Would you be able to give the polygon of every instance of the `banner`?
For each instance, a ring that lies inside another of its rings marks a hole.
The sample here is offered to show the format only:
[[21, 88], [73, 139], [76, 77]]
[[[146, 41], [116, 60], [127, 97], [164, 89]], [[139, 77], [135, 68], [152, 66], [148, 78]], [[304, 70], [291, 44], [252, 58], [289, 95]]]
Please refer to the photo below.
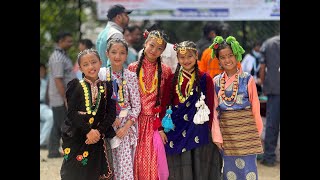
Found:
[[237, 21], [266, 20], [280, 20], [280, 0], [97, 0], [97, 14], [99, 20], [106, 20], [106, 17], [109, 7], [115, 4], [121, 4], [127, 9], [134, 10], [130, 15], [130, 19], [139, 21], [144, 20], [170, 20], [193, 21]]

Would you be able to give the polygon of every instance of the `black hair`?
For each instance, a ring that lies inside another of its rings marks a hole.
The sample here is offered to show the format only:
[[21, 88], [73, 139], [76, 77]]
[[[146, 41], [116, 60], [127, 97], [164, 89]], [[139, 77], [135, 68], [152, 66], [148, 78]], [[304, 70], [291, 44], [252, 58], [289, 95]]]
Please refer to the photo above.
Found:
[[126, 41], [124, 40], [126, 39], [114, 38], [110, 38], [107, 43], [107, 49], [106, 49], [109, 53], [109, 51], [113, 44], [114, 45], [116, 43], [120, 43], [125, 47], [127, 54], [128, 52], [128, 45]]
[[79, 53], [77, 57], [77, 61], [79, 66], [80, 66], [80, 60], [83, 55], [89, 54], [93, 54], [97, 56], [99, 60], [100, 61], [101, 61], [100, 57], [96, 49], [90, 48], [92, 49], [86, 49], [80, 52]]
[[131, 33], [137, 29], [140, 31], [142, 31], [140, 27], [137, 25], [132, 25], [125, 28]]
[[70, 32], [62, 31], [60, 32], [56, 35], [56, 36], [55, 42], [58, 43], [61, 39], [62, 41], [65, 37], [69, 36], [72, 37], [72, 34]]
[[219, 53], [222, 49], [229, 48], [232, 50], [231, 45], [226, 42], [226, 40], [223, 40], [223, 42], [219, 44], [217, 49], [215, 49], [213, 48], [215, 56], [217, 57], [218, 60], [219, 58]]
[[211, 23], [213, 22], [209, 22], [205, 24], [203, 28], [203, 34], [206, 38], [212, 30], [213, 32], [214, 30], [215, 34], [220, 35], [221, 33], [221, 26], [219, 24]]
[[93, 48], [94, 44], [93, 43], [90, 39], [82, 39], [78, 41], [80, 42], [78, 43], [84, 44], [86, 47], [86, 49], [90, 49]]

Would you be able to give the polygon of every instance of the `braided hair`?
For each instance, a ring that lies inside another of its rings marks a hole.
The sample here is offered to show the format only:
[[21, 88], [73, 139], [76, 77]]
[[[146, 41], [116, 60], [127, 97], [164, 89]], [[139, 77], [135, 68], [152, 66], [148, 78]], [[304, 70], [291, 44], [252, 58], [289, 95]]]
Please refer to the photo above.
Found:
[[[151, 38], [155, 38], [165, 43], [165, 47], [166, 47], [168, 40], [168, 36], [162, 31], [156, 30], [154, 30], [150, 32], [146, 31], [144, 33], [144, 37], [146, 38], [145, 43]], [[162, 69], [161, 62], [161, 58], [160, 55], [157, 59], [158, 69], [157, 75], [158, 79], [157, 88], [157, 97], [155, 106], [161, 105], [160, 104], [160, 91], [161, 81]], [[137, 77], [139, 77], [139, 75], [142, 65], [143, 61], [145, 57], [145, 48], [143, 48], [141, 57], [140, 57], [136, 71]]]

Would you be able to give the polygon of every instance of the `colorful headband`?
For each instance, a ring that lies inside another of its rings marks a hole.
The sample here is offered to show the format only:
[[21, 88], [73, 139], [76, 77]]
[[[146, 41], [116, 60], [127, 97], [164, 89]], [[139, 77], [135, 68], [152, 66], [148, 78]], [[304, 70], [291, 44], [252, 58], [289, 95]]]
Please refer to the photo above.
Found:
[[234, 55], [235, 55], [237, 60], [240, 62], [242, 59], [242, 54], [246, 53], [245, 52], [245, 50], [243, 49], [239, 43], [233, 36], [230, 36], [226, 38], [226, 42], [231, 45], [232, 50]]
[[176, 53], [185, 54], [187, 50], [187, 49], [197, 51], [197, 49], [192, 47], [185, 46], [185, 44], [181, 45], [178, 45], [176, 42], [173, 47], [174, 50], [178, 52]]
[[143, 34], [144, 38], [148, 38], [149, 37], [154, 39], [158, 42], [157, 43], [161, 45], [163, 43], [164, 39], [161, 35], [159, 31], [156, 30], [155, 33], [150, 34], [146, 29]]
[[[245, 52], [245, 50], [244, 50], [236, 39], [236, 38], [232, 36], [228, 36], [226, 39], [226, 43], [230, 45], [233, 53], [236, 57], [237, 61], [241, 61], [242, 59], [242, 54], [246, 53]], [[208, 47], [211, 49], [212, 49], [211, 57], [214, 58], [215, 56], [215, 52], [213, 51], [217, 50], [220, 44], [223, 43], [224, 39], [220, 36], [216, 36], [213, 41], [213, 43]]]

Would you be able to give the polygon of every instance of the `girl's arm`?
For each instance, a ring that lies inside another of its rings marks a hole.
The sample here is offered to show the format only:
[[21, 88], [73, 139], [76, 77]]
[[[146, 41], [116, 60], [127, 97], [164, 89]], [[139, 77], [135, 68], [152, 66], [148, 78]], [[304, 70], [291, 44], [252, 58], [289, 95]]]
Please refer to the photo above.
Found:
[[218, 112], [217, 110], [219, 102], [218, 101], [218, 97], [216, 91], [215, 93], [215, 88], [213, 88], [214, 95], [213, 96], [213, 102], [214, 100], [213, 107], [213, 118], [211, 131], [212, 135], [213, 142], [218, 143], [223, 143], [223, 140], [222, 135], [220, 129], [220, 123], [218, 117]]
[[80, 99], [83, 98], [84, 100], [83, 93], [80, 92], [83, 91], [83, 90], [79, 84], [79, 80], [77, 79], [73, 79], [68, 83], [66, 93], [66, 97], [68, 105], [67, 116], [67, 118], [71, 120], [73, 126], [74, 126], [79, 129], [81, 129], [84, 134], [87, 134], [91, 129], [88, 122], [92, 115], [85, 114], [81, 114], [78, 112], [80, 109], [79, 107], [80, 103]]
[[175, 91], [173, 90], [171, 90], [172, 85], [172, 81], [174, 74], [172, 74], [168, 77], [169, 78], [165, 80], [164, 85], [163, 91], [163, 95], [161, 99], [161, 112], [159, 114], [160, 119], [161, 119], [165, 116], [167, 108], [167, 106], [170, 102], [171, 101], [170, 97], [170, 93], [173, 93], [173, 95]]
[[260, 136], [261, 136], [263, 128], [263, 124], [260, 112], [260, 103], [257, 91], [255, 82], [253, 77], [251, 76], [248, 83], [248, 88], [249, 102], [250, 100], [253, 116], [255, 120], [259, 135]]
[[104, 109], [105, 109], [105, 114], [103, 112], [104, 117], [102, 121], [99, 125], [97, 129], [99, 130], [100, 134], [105, 134], [105, 137], [110, 138], [114, 137], [116, 133], [115, 132], [112, 126], [113, 122], [115, 121], [116, 115], [116, 104], [115, 100], [111, 99], [112, 91], [112, 86], [111, 82], [106, 82], [106, 87], [107, 95], [105, 103], [107, 104], [102, 106], [105, 107], [100, 109], [104, 111]]
[[213, 118], [214, 113], [213, 109], [214, 103], [214, 88], [213, 81], [209, 74], [207, 72], [206, 74], [206, 89], [205, 100], [206, 104], [208, 107], [210, 111], [209, 118], [209, 127], [211, 130]]
[[139, 94], [138, 80], [136, 74], [132, 72], [130, 72], [130, 77], [127, 78], [127, 82], [128, 86], [129, 96], [127, 96], [131, 99], [129, 100], [131, 108], [128, 113], [128, 116], [131, 121], [133, 121], [133, 124], [137, 120], [141, 110], [140, 93]]

